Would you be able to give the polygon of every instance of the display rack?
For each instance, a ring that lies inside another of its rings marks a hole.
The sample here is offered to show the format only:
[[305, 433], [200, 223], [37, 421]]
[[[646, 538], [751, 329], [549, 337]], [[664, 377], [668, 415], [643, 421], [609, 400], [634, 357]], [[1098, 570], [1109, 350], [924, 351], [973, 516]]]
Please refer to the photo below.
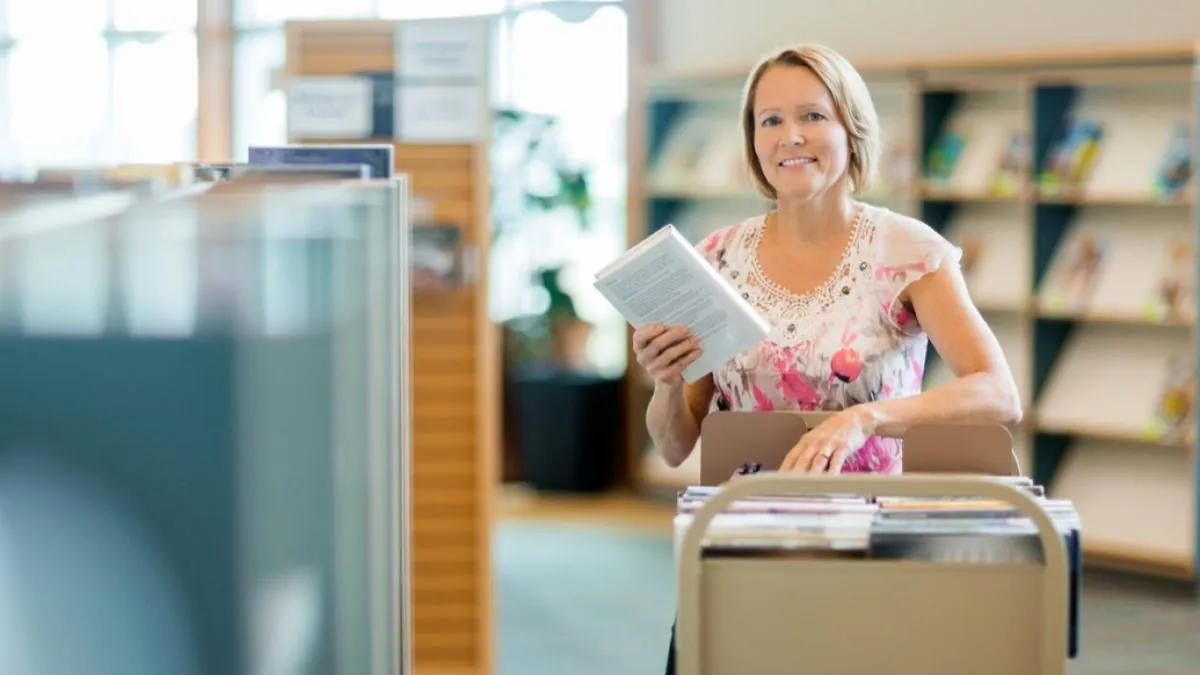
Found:
[[[679, 549], [678, 616], [675, 636], [679, 675], [738, 672], [748, 675], [788, 672], [887, 672], [902, 675], [961, 672], [997, 675], [1017, 673], [1064, 675], [1067, 671], [1070, 617], [1068, 554], [1062, 538], [1050, 517], [1034, 498], [1011, 486], [975, 476], [846, 476], [828, 477], [759, 475], [741, 478], [707, 499], [687, 528]], [[978, 497], [1009, 502], [1038, 527], [1043, 555], [1042, 564], [850, 559], [726, 554], [704, 556], [704, 538], [711, 520], [738, 500], [754, 496], [829, 493], [905, 497]], [[862, 648], [862, 635], [870, 635], [870, 648]]]
[[[411, 175], [414, 227], [453, 228], [463, 274], [448, 288], [433, 293], [415, 292], [411, 307], [413, 491], [411, 496], [413, 613], [412, 630], [414, 668], [421, 673], [489, 672], [492, 667], [491, 515], [499, 421], [499, 342], [488, 312], [486, 261], [490, 238], [489, 221], [487, 57], [491, 49], [473, 38], [490, 35], [485, 19], [475, 18], [421, 21], [300, 21], [287, 24], [287, 60], [283, 79], [293, 99], [300, 82], [324, 82], [308, 100], [316, 108], [331, 104], [320, 91], [334, 91], [340, 103], [323, 123], [338, 119], [337, 135], [297, 135], [295, 110], [289, 111], [289, 143], [393, 143], [396, 171]], [[441, 49], [433, 66], [426, 64], [424, 77], [406, 76], [405, 54], [421, 53], [418, 48], [402, 49], [405, 38], [425, 37], [425, 49]], [[355, 85], [367, 88], [368, 111], [355, 99]], [[475, 123], [475, 136], [463, 135], [464, 121]], [[458, 115], [458, 130], [442, 124]], [[461, 68], [455, 73], [431, 72], [456, 65]], [[360, 129], [353, 129], [354, 113], [359, 115]], [[303, 128], [314, 128], [313, 118]]]
[[[859, 64], [879, 107], [890, 159], [883, 164], [885, 192], [864, 199], [918, 217], [964, 248], [964, 273], [974, 301], [998, 337], [1014, 371], [1025, 406], [1025, 418], [1013, 438], [1023, 466], [1055, 496], [1075, 501], [1086, 527], [1085, 555], [1087, 562], [1194, 580], [1197, 573], [1197, 465], [1195, 459], [1195, 254], [1197, 221], [1189, 161], [1195, 146], [1188, 133], [1196, 127], [1195, 45], [1190, 43], [1146, 49], [1004, 54], [957, 59]], [[695, 108], [736, 110], [744, 72], [653, 74], [636, 104], [646, 108], [646, 138], [632, 138], [631, 147], [645, 146], [647, 175], [630, 178], [655, 186], [660, 157]], [[669, 193], [650, 191], [629, 225], [632, 242], [664, 223], [681, 221], [703, 199], [726, 205], [705, 226], [686, 230], [692, 239], [764, 210], [762, 201], [732, 203], [729, 190], [704, 189], [700, 195], [678, 187]], [[641, 414], [631, 414], [635, 447], [648, 467], [661, 463], [649, 449]], [[935, 386], [953, 376], [931, 348], [926, 386]], [[668, 484], [687, 483], [689, 476], [657, 466], [656, 475]], [[1092, 139], [1100, 127], [1099, 142], [1074, 144], [1075, 151], [1058, 153], [1067, 138]], [[643, 410], [650, 391], [643, 387], [629, 404]], [[1185, 179], [1181, 185], [1163, 187], [1160, 177]], [[1085, 166], [1082, 175], [1047, 170]], [[1184, 166], [1173, 173], [1163, 167], [1182, 157]], [[676, 172], [672, 185], [689, 185], [688, 176]], [[736, 112], [726, 119], [736, 130]]]

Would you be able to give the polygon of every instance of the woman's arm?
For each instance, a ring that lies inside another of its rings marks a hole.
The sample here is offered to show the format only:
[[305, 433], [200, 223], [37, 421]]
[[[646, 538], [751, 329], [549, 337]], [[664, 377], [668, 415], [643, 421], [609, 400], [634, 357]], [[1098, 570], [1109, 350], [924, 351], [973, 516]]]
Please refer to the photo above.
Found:
[[653, 395], [647, 409], [646, 422], [650, 437], [669, 466], [678, 468], [691, 454], [700, 434], [700, 426], [708, 411], [716, 387], [711, 374], [692, 384], [669, 385], [656, 381]]
[[929, 423], [998, 423], [1012, 426], [1022, 419], [1022, 406], [1015, 381], [997, 339], [971, 300], [960, 269], [957, 265], [946, 265], [910, 284], [904, 298], [911, 307], [938, 354], [950, 367], [956, 376], [955, 380], [917, 395], [873, 402], [860, 406], [868, 433], [899, 438], [911, 426]]

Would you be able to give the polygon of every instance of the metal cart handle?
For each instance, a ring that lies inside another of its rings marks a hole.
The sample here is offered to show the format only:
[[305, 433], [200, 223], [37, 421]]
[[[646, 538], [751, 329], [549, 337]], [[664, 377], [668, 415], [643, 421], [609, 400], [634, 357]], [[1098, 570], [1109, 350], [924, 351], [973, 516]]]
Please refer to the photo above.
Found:
[[844, 475], [764, 474], [739, 477], [711, 496], [695, 514], [683, 538], [680, 549], [678, 577], [678, 611], [676, 633], [676, 654], [678, 673], [684, 675], [701, 675], [701, 563], [702, 541], [713, 518], [735, 501], [752, 496], [794, 494], [854, 494], [862, 496], [934, 497], [969, 497], [1002, 500], [1012, 505], [1036, 524], [1044, 552], [1042, 673], [1064, 673], [1067, 656], [1068, 626], [1068, 567], [1064, 544], [1049, 515], [1031, 495], [1019, 489], [991, 479], [974, 475], [921, 475], [899, 476], [877, 475]]

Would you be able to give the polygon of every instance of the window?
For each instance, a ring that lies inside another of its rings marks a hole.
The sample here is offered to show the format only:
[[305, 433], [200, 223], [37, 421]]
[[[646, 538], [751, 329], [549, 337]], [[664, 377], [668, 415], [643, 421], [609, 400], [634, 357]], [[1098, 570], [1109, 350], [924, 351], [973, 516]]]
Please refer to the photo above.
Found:
[[[559, 118], [563, 150], [572, 161], [590, 169], [590, 184], [594, 205], [592, 229], [583, 235], [563, 225], [566, 214], [524, 214], [512, 232], [498, 238], [491, 257], [505, 264], [491, 264], [490, 310], [494, 320], [501, 321], [538, 309], [541, 298], [527, 292], [531, 271], [542, 266], [562, 266], [561, 284], [572, 296], [580, 315], [597, 326], [589, 347], [591, 361], [604, 373], [623, 373], [626, 362], [626, 326], [624, 320], [590, 285], [594, 272], [626, 249], [624, 123], [627, 106], [627, 16], [621, 5], [548, 4], [517, 13], [507, 23], [503, 104]], [[587, 54], [587, 59], [563, 59], [562, 54]]]
[[[627, 21], [624, 10], [617, 7], [602, 7], [580, 22], [568, 22], [551, 11], [535, 10], [520, 14], [513, 23], [511, 68], [516, 75], [513, 80], [513, 103], [519, 107], [555, 115], [611, 117], [622, 114], [627, 106], [626, 60]], [[565, 54], [587, 55], [589, 58], [553, 58]]]
[[0, 0], [0, 36], [7, 29], [9, 40], [0, 40], [0, 170], [46, 167], [73, 168], [115, 163], [187, 161], [195, 157], [197, 102], [197, 0]]
[[98, 36], [90, 39], [73, 38], [37, 43], [18, 43], [9, 55], [8, 98], [10, 105], [10, 130], [15, 156], [3, 160], [6, 166], [20, 165], [59, 166], [96, 164], [104, 155], [105, 124], [108, 120], [109, 50], [104, 39]]
[[410, 19], [448, 18], [498, 14], [505, 10], [509, 0], [379, 0], [379, 14], [381, 18], [399, 20]]
[[247, 34], [239, 37], [234, 50], [233, 109], [232, 137], [233, 145], [232, 159], [245, 162], [247, 148], [251, 145], [273, 145], [286, 143], [286, 94], [273, 86], [275, 73], [285, 62], [285, 37], [281, 29]]
[[113, 51], [113, 112], [115, 149], [113, 161], [128, 163], [165, 163], [190, 160], [195, 157], [197, 103], [197, 48], [195, 34], [189, 33], [170, 34], [148, 42], [127, 41], [119, 43]]
[[[38, 39], [82, 35], [100, 35], [106, 30], [108, 17], [107, 2], [95, 0], [9, 0], [5, 4], [7, 11], [7, 22], [9, 35], [16, 40]], [[60, 58], [71, 59], [73, 55], [69, 50], [59, 54]], [[169, 2], [178, 0], [154, 0], [154, 2]]]
[[[250, 26], [274, 25], [293, 19], [376, 18], [375, 0], [234, 0], [234, 24], [239, 27]], [[161, 0], [128, 0], [132, 2], [156, 2]]]
[[[107, 0], [112, 3], [112, 28], [118, 31], [157, 31], [166, 32], [170, 31], [191, 30], [197, 25], [198, 0]], [[97, 6], [102, 3], [92, 0]]]
[[[0, 50], [0, 158], [11, 158], [17, 157], [18, 151], [13, 142], [10, 119], [11, 111], [9, 89], [9, 52]], [[8, 168], [17, 163], [12, 161], [4, 161], [0, 159], [0, 175]]]

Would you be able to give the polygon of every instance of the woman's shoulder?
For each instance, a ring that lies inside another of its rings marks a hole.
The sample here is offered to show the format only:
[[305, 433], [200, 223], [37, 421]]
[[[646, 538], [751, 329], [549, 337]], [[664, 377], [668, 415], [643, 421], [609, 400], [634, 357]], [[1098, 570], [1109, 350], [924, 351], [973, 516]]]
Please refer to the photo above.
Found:
[[887, 244], [891, 244], [916, 241], [927, 242], [946, 241], [944, 237], [931, 226], [920, 219], [893, 211], [885, 207], [870, 205], [866, 205], [867, 212], [873, 224], [877, 241]]
[[902, 264], [930, 257], [940, 258], [954, 255], [957, 247], [930, 225], [918, 218], [898, 213], [884, 207], [868, 206], [872, 228], [873, 249], [877, 262], [897, 264]]
[[764, 222], [765, 214], [760, 214], [732, 224], [720, 227], [703, 237], [696, 246], [697, 250], [710, 262], [714, 264], [726, 259], [731, 250], [739, 250], [742, 244], [752, 237]]

